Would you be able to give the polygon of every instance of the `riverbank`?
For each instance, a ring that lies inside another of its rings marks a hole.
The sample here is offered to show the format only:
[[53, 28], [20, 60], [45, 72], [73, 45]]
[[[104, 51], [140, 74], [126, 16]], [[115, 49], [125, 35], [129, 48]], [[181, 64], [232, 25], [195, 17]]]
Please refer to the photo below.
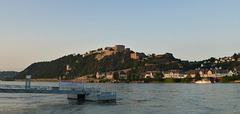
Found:
[[[31, 79], [32, 82], [59, 82], [59, 80], [57, 79]], [[25, 81], [25, 79], [14, 79], [14, 81]]]
[[[78, 78], [70, 80], [68, 81], [78, 81], [88, 83], [195, 83], [193, 79], [191, 80], [187, 80], [183, 78], [184, 79], [177, 79], [173, 78], [163, 79], [158, 81], [154, 80], [134, 81], [127, 81], [126, 79], [121, 81], [119, 80], [115, 81], [117, 80], [111, 79], [98, 79], [83, 77], [78, 77]], [[52, 79], [31, 79], [32, 82], [58, 82], [61, 81], [56, 78], [54, 78]], [[240, 80], [233, 80], [235, 81], [222, 82], [220, 81], [216, 83], [240, 83]], [[14, 79], [14, 81], [25, 81], [25, 79]]]
[[[60, 80], [59, 81], [56, 77], [56, 79], [31, 79], [32, 82], [59, 82]], [[75, 78], [77, 79], [67, 80], [70, 81], [78, 81], [85, 82], [86, 83], [91, 81], [92, 82], [99, 82], [99, 79], [81, 79]], [[20, 81], [21, 82], [26, 80], [24, 79], [15, 79], [12, 81]]]

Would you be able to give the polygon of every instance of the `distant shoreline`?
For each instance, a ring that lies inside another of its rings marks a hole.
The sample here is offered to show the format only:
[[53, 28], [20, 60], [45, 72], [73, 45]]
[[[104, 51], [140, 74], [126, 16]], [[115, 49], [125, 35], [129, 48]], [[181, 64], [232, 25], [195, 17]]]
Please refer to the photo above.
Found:
[[[32, 82], [58, 82], [61, 80], [53, 79], [31, 79]], [[102, 83], [100, 82], [89, 82], [86, 80], [81, 80], [83, 81], [79, 80], [68, 80], [71, 81], [79, 81], [87, 83]], [[153, 82], [148, 82], [151, 83], [180, 83], [182, 82], [163, 82], [151, 81]], [[139, 82], [133, 81], [135, 82], [116, 82], [119, 83], [129, 83], [133, 84], [140, 83], [145, 83], [143, 82]], [[20, 82], [25, 82], [25, 79], [16, 79], [13, 81]], [[226, 82], [229, 83], [240, 83], [240, 80], [235, 80], [237, 81]], [[113, 82], [102, 82], [105, 83], [115, 83]], [[190, 82], [189, 84], [193, 83], [194, 82]], [[182, 83], [184, 84], [185, 84], [187, 83]]]
[[[55, 79], [31, 79], [32, 82], [59, 82], [59, 80]], [[24, 83], [25, 79], [14, 79], [14, 81], [21, 82], [23, 81]]]

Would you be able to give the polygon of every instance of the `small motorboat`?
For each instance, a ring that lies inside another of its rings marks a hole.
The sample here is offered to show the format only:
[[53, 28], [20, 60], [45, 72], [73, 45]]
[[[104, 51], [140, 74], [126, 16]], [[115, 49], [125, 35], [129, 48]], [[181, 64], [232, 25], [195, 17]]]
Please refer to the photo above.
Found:
[[92, 88], [91, 89], [87, 88], [86, 91], [85, 100], [92, 101], [116, 101], [116, 93], [110, 92], [102, 92], [98, 89]]
[[208, 84], [213, 83], [209, 80], [199, 80], [194, 83], [198, 84]]

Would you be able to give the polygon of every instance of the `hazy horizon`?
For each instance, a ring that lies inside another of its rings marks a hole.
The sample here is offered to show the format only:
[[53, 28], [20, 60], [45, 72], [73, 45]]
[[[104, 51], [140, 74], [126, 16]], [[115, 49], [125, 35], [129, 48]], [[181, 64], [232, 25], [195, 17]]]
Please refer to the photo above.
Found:
[[88, 51], [102, 47], [111, 46], [121, 44], [137, 52], [143, 52], [147, 54], [163, 54], [167, 52], [173, 53], [175, 57], [183, 60], [198, 61], [213, 57], [217, 58], [227, 56], [231, 56], [235, 53], [239, 52], [240, 32], [239, 34], [240, 26], [240, 9], [239, 5], [240, 1], [234, 0], [203, 0], [199, 1], [185, 0], [167, 0], [163, 1], [153, 0], [148, 1], [138, 0], [134, 0], [130, 1], [126, 0], [116, 1], [107, 0], [97, 1], [84, 1], [76, 0], [66, 1], [62, 0], [40, 1], [32, 1], [26, 0], [16, 1], [0, 0], [0, 11], [1, 15], [0, 22], [0, 50], [1, 54], [0, 59], [0, 71], [21, 71], [30, 65], [35, 62], [50, 61], [69, 54], [78, 53], [82, 54]]

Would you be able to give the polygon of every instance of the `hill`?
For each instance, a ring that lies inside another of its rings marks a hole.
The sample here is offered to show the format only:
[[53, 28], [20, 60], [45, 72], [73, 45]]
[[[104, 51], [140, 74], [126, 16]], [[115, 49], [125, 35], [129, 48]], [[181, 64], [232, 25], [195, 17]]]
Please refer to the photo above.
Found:
[[52, 61], [34, 63], [18, 74], [13, 78], [18, 79], [25, 79], [25, 75], [32, 75], [32, 79], [65, 79], [67, 80], [72, 79], [76, 79], [77, 77], [88, 76], [94, 76], [95, 72], [100, 72], [104, 73], [112, 71], [117, 71], [125, 69], [131, 69], [128, 73], [135, 73], [138, 77], [143, 76], [146, 71], [158, 71], [177, 70], [181, 70], [185, 71], [197, 69], [226, 69], [231, 70], [240, 71], [240, 54], [235, 54], [230, 57], [225, 57], [217, 59], [212, 57], [208, 59], [201, 61], [184, 61], [177, 59], [170, 53], [159, 55], [152, 54], [147, 56], [143, 53], [136, 53], [123, 45], [117, 45], [114, 47], [105, 47], [104, 49], [100, 48], [96, 50], [89, 51], [85, 54], [81, 55], [80, 54], [76, 55], [67, 55]]
[[[140, 74], [142, 71], [149, 70], [161, 70], [176, 69], [180, 68], [179, 60], [174, 58], [171, 54], [167, 54], [160, 56], [150, 56], [143, 59], [132, 59], [130, 54], [135, 52], [131, 51], [123, 51], [121, 52], [117, 52], [111, 55], [105, 56], [101, 59], [100, 60], [96, 59], [97, 53], [91, 54], [87, 56], [77, 55], [71, 55], [65, 56], [55, 60], [48, 62], [42, 62], [34, 63], [21, 72], [16, 76], [15, 75], [15, 79], [25, 79], [26, 74], [27, 75], [32, 75], [33, 80], [34, 79], [41, 78], [51, 78], [72, 79], [83, 76], [91, 74], [95, 74], [97, 72], [104, 72], [115, 71], [124, 69], [128, 69], [130, 68], [134, 70], [135, 72]], [[151, 65], [149, 66], [146, 65]]]
[[12, 71], [3, 71], [1, 72], [0, 73], [0, 80], [10, 79], [17, 75], [18, 72]]

